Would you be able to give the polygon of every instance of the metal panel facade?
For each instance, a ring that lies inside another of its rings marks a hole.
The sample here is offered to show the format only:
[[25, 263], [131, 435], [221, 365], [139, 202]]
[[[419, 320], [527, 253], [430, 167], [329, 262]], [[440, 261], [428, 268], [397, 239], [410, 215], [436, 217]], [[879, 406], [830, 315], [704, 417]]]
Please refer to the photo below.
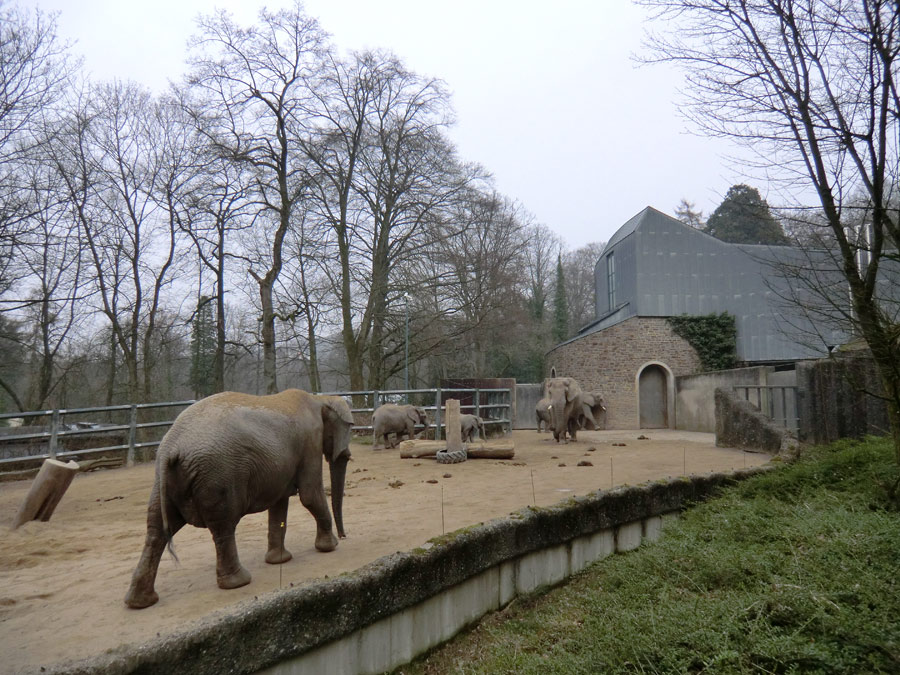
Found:
[[[736, 317], [738, 359], [747, 362], [794, 360], [822, 356], [826, 349], [803, 345], [802, 332], [791, 326], [809, 326], [809, 322], [779, 302], [777, 290], [778, 280], [762, 260], [767, 257], [791, 254], [785, 247], [741, 246], [722, 242], [651, 208], [647, 208], [623, 226], [610, 241], [595, 268], [597, 317], [602, 319], [586, 330], [584, 334], [612, 325], [632, 316], [665, 317], [685, 314], [698, 315], [727, 311]], [[625, 310], [609, 316], [606, 258], [611, 254], [615, 256], [616, 304], [629, 303]]]

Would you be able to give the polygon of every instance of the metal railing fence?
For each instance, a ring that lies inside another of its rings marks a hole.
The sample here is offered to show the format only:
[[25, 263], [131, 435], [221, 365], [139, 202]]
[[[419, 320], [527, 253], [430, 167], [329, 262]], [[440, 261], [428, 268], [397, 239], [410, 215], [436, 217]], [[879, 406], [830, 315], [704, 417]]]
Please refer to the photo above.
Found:
[[765, 415], [778, 424], [796, 433], [799, 427], [799, 419], [797, 407], [797, 386], [766, 385], [733, 385], [733, 391], [744, 399], [754, 405]]
[[[105, 452], [126, 452], [126, 464], [133, 465], [138, 451], [157, 447], [177, 415], [165, 414], [165, 419], [154, 419], [173, 408], [187, 408], [194, 400], [68, 409], [58, 409], [0, 414], [0, 420], [25, 419], [32, 423], [44, 420], [37, 431], [19, 431], [14, 427], [3, 428], [7, 433], [0, 433], [0, 449], [17, 445], [27, 453], [33, 448], [40, 448], [39, 452], [0, 458], [0, 469], [7, 465], [34, 460], [94, 455]], [[322, 392], [347, 399], [355, 418], [366, 423], [353, 425], [356, 433], [372, 431], [371, 416], [375, 408], [387, 402], [403, 403], [409, 402], [422, 407], [430, 414], [432, 422], [425, 426], [426, 431], [433, 430], [435, 438], [440, 438], [446, 426], [442, 418], [444, 400], [457, 394], [473, 395], [473, 405], [461, 405], [461, 409], [483, 417], [486, 426], [500, 427], [504, 432], [512, 431], [512, 391], [508, 389], [438, 389]], [[113, 444], [73, 449], [64, 447], [66, 440], [80, 438], [89, 442], [91, 437], [106, 441], [124, 440]], [[84, 421], [90, 418], [98, 418], [105, 421]]]

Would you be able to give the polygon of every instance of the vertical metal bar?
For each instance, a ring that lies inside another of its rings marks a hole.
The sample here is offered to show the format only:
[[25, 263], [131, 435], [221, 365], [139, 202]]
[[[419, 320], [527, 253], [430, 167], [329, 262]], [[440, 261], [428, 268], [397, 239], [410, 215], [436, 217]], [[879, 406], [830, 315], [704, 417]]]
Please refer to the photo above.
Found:
[[441, 420], [442, 416], [441, 412], [441, 388], [436, 389], [435, 408], [435, 440], [441, 440]]
[[60, 412], [58, 409], [54, 409], [51, 416], [50, 433], [49, 445], [48, 450], [50, 458], [56, 458], [60, 417]]
[[475, 391], [475, 409], [474, 413], [476, 416], [480, 416], [480, 389], [476, 388]]
[[127, 463], [129, 467], [134, 465], [136, 445], [137, 419], [137, 406], [133, 404], [130, 408], [129, 418], [129, 433], [128, 440]]

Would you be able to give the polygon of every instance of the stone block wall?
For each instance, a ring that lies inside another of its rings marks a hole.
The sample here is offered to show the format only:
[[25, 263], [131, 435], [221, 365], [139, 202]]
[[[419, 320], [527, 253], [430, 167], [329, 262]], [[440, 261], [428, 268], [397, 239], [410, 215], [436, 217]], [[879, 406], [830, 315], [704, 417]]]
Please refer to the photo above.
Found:
[[[607, 407], [607, 429], [634, 429], [639, 427], [639, 417], [636, 378], [641, 367], [650, 362], [661, 363], [668, 367], [674, 377], [696, 373], [700, 368], [699, 357], [687, 341], [675, 334], [666, 318], [654, 317], [633, 317], [616, 325], [556, 347], [548, 353], [546, 361], [548, 372], [551, 367], [555, 367], [557, 375], [574, 377], [586, 391], [598, 389], [603, 393]], [[670, 426], [675, 426], [676, 419], [669, 419]]]

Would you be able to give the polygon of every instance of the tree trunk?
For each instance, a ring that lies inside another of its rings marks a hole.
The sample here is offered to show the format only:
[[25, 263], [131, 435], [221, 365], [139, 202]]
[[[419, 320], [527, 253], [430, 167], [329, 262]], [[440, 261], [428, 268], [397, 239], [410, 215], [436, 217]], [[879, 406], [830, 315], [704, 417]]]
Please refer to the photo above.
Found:
[[79, 470], [79, 465], [73, 461], [66, 463], [53, 459], [46, 459], [34, 480], [24, 501], [20, 507], [12, 525], [13, 530], [26, 522], [33, 520], [48, 521], [62, 497], [68, 488], [74, 476]]
[[261, 280], [259, 284], [260, 296], [263, 313], [262, 317], [261, 336], [263, 351], [263, 373], [267, 394], [273, 394], [278, 392], [277, 381], [275, 343], [275, 320], [272, 297], [272, 285], [265, 280]]

